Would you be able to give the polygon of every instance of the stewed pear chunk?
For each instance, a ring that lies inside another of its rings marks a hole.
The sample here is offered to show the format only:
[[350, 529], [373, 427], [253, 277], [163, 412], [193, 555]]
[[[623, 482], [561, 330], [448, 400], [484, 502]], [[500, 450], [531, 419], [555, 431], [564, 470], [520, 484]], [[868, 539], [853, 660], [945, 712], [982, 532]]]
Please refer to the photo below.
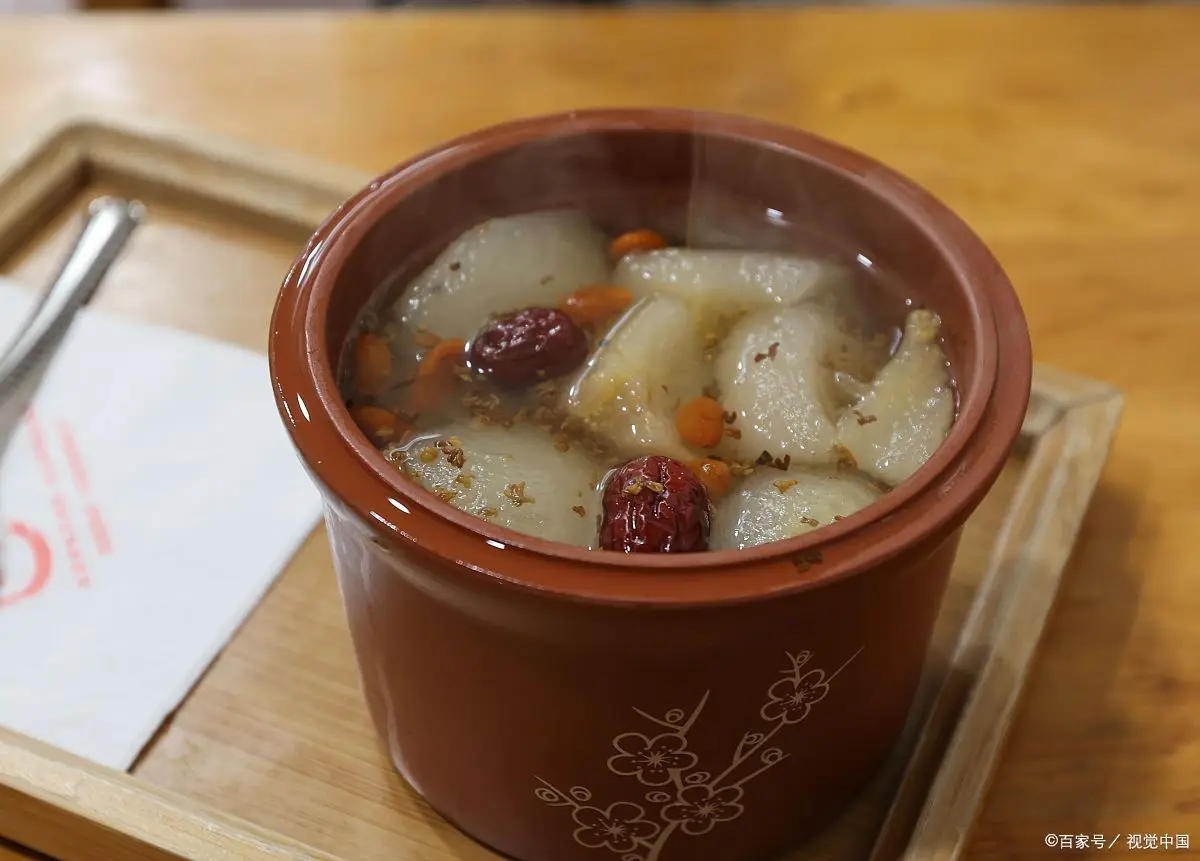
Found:
[[838, 440], [853, 456], [862, 471], [894, 487], [923, 465], [946, 438], [954, 418], [955, 400], [947, 360], [939, 343], [940, 320], [932, 311], [916, 310], [908, 315], [900, 344], [895, 354], [881, 370], [862, 399], [841, 417], [838, 424]]
[[443, 338], [468, 340], [492, 316], [534, 306], [554, 307], [560, 296], [585, 285], [603, 283], [608, 280], [607, 238], [581, 214], [569, 211], [552, 211], [493, 219], [464, 232], [411, 284], [395, 307], [400, 324], [411, 330], [426, 330]]
[[842, 283], [844, 271], [836, 265], [815, 259], [755, 251], [670, 248], [628, 255], [621, 259], [615, 270], [614, 281], [637, 295], [669, 295], [678, 297], [708, 309], [719, 309], [727, 315], [766, 307], [779, 307], [797, 304]]
[[549, 434], [527, 423], [507, 428], [496, 426], [476, 426], [464, 420], [416, 437], [402, 449], [402, 467], [407, 476], [461, 510], [522, 533], [584, 547], [593, 547], [596, 536], [596, 516], [601, 513], [594, 484], [597, 468], [590, 458], [573, 446], [565, 451], [555, 446]]
[[739, 459], [754, 460], [764, 451], [797, 464], [819, 465], [833, 462], [836, 437], [835, 415], [842, 397], [828, 356], [838, 343], [838, 329], [831, 313], [818, 305], [809, 304], [778, 310], [765, 310], [746, 316], [730, 332], [716, 358], [715, 372], [723, 406], [737, 416], [734, 425], [739, 434], [727, 442], [729, 452]]
[[642, 301], [627, 312], [611, 329], [566, 394], [566, 409], [571, 415], [583, 420], [594, 434], [607, 442], [621, 455], [628, 458], [646, 454], [657, 454], [681, 460], [694, 456], [680, 438], [674, 416], [677, 405], [699, 395], [709, 380], [709, 365], [703, 359], [696, 317], [687, 304], [675, 297], [663, 295]]
[[710, 543], [710, 549], [740, 549], [796, 536], [849, 516], [871, 504], [879, 497], [880, 491], [861, 478], [849, 472], [792, 470], [784, 471], [767, 467], [760, 467], [718, 504], [714, 517]]

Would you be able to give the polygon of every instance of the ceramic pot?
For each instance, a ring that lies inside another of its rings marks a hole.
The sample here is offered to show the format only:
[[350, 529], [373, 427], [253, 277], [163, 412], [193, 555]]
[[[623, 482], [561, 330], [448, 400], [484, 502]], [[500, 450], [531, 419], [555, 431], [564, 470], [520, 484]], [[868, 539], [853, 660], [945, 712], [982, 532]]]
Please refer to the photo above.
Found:
[[[271, 325], [270, 360], [278, 407], [304, 463], [324, 493], [329, 537], [370, 712], [397, 771], [439, 812], [477, 840], [521, 861], [741, 861], [762, 858], [801, 841], [835, 816], [882, 764], [910, 708], [963, 524], [992, 485], [1017, 438], [1030, 391], [1031, 359], [1027, 328], [1014, 291], [992, 255], [962, 221], [913, 183], [862, 155], [804, 133], [750, 119], [670, 110], [596, 110], [514, 122], [453, 140], [390, 171], [342, 205], [318, 230], [283, 284]], [[674, 556], [627, 556], [566, 547], [507, 531], [459, 511], [402, 479], [355, 426], [339, 398], [335, 374], [350, 328], [381, 283], [417, 274], [456, 234], [488, 218], [563, 206], [583, 207], [603, 223], [673, 229], [700, 210], [726, 209], [732, 225], [749, 214], [857, 252], [939, 310], [961, 403], [949, 438], [922, 469], [870, 508], [805, 536], [748, 550]]]

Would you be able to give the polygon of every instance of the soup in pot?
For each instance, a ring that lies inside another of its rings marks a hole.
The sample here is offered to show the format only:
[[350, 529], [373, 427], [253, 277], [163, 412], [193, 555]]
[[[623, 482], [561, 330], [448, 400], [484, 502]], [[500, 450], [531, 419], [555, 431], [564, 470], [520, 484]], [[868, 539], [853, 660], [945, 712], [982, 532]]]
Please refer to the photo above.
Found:
[[684, 245], [644, 227], [611, 236], [578, 211], [551, 211], [494, 219], [464, 232], [411, 282], [384, 289], [357, 327], [343, 362], [343, 392], [354, 420], [403, 476], [471, 515], [531, 536], [597, 550], [631, 553], [675, 553], [752, 547], [819, 529], [863, 509], [913, 474], [944, 441], [955, 418], [956, 396], [936, 314], [883, 278], [862, 256], [761, 250], [694, 236]]

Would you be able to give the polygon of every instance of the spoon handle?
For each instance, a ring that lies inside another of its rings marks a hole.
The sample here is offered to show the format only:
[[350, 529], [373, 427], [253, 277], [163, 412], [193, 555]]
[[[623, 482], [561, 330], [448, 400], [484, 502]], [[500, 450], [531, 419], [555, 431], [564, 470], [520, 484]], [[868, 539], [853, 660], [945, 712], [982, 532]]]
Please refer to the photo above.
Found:
[[77, 312], [90, 301], [141, 219], [144, 210], [140, 203], [111, 198], [100, 198], [90, 204], [88, 219], [51, 285], [45, 291], [7, 349], [0, 353], [0, 454], [30, 402], [53, 357], [63, 341]]

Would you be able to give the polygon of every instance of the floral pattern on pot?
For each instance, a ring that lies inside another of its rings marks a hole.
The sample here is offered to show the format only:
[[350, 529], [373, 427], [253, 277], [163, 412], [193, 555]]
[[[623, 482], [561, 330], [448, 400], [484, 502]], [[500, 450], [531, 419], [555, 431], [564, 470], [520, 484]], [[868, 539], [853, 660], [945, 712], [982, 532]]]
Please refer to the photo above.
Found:
[[[819, 669], [805, 669], [813, 657], [810, 651], [787, 655], [789, 667], [782, 671], [784, 676], [769, 687], [758, 715], [768, 726], [743, 733], [727, 766], [717, 774], [698, 769], [698, 756], [688, 749], [688, 733], [699, 718], [711, 692], [706, 692], [691, 712], [674, 708], [659, 718], [634, 707], [633, 711], [663, 730], [654, 735], [631, 732], [622, 733], [611, 741], [616, 753], [607, 760], [608, 770], [618, 775], [632, 777], [649, 789], [642, 803], [621, 800], [605, 808], [592, 805], [592, 791], [577, 785], [564, 791], [539, 776], [535, 796], [549, 806], [571, 808], [576, 843], [587, 848], [605, 848], [620, 855], [622, 861], [656, 861], [674, 832], [697, 837], [743, 815], [743, 785], [789, 756], [781, 747], [769, 744], [783, 729], [806, 719], [813, 706], [828, 695], [830, 683], [862, 652], [862, 647], [831, 674]], [[649, 816], [657, 808], [657, 817]]]

